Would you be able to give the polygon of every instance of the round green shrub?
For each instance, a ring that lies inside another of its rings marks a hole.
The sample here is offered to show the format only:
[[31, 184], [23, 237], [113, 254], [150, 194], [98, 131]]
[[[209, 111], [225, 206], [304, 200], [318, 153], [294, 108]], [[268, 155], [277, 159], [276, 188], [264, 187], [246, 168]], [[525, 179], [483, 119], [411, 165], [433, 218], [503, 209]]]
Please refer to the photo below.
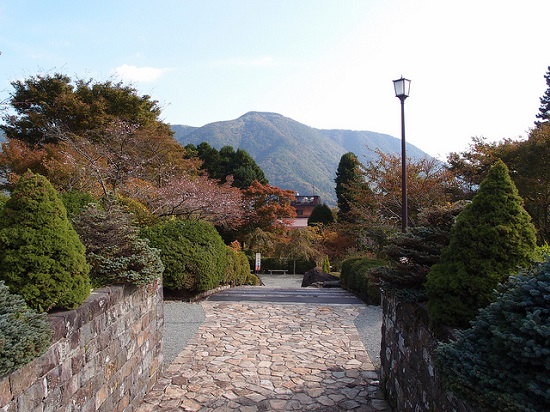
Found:
[[170, 220], [142, 230], [142, 236], [150, 239], [151, 245], [161, 250], [161, 258], [165, 267], [163, 282], [166, 288], [176, 291], [193, 293], [202, 292], [215, 288], [223, 281], [224, 271], [226, 264], [226, 246], [220, 236], [211, 223], [197, 220]]
[[550, 410], [550, 259], [527, 273], [512, 277], [500, 290], [495, 302], [480, 311], [470, 328], [458, 333], [456, 341], [440, 345], [436, 351], [436, 358], [444, 381], [449, 388], [483, 411], [526, 411], [533, 412]]
[[475, 317], [479, 309], [488, 305], [494, 297], [494, 290], [499, 283], [504, 281], [520, 267], [527, 267], [531, 264], [536, 243], [535, 229], [504, 163], [499, 160], [490, 170], [485, 180], [481, 183], [478, 193], [458, 216], [456, 223], [452, 230], [449, 246], [443, 250], [440, 261], [432, 267], [427, 277], [428, 309], [434, 324], [442, 324], [458, 327], [467, 327], [469, 321]]
[[86, 255], [88, 262], [91, 266], [90, 277], [94, 286], [98, 287], [113, 284], [131, 283], [137, 285], [148, 284], [161, 276], [164, 269], [159, 250], [149, 246], [149, 240], [139, 238], [139, 229], [133, 222], [133, 216], [121, 207], [115, 204], [111, 205], [108, 210], [103, 210], [94, 204], [90, 204], [78, 215], [74, 222], [74, 226], [86, 248]]
[[72, 309], [80, 305], [90, 293], [89, 267], [85, 257], [85, 248], [67, 218], [65, 207], [50, 182], [43, 176], [26, 172], [14, 186], [14, 191], [2, 210], [0, 222], [0, 276], [12, 292], [20, 294], [31, 308], [41, 311], [47, 311], [53, 308]]
[[33, 359], [41, 355], [50, 345], [53, 332], [46, 318], [46, 314], [37, 312], [29, 308], [21, 296], [10, 293], [9, 289], [2, 280], [0, 282], [0, 377], [8, 374], [29, 362]]

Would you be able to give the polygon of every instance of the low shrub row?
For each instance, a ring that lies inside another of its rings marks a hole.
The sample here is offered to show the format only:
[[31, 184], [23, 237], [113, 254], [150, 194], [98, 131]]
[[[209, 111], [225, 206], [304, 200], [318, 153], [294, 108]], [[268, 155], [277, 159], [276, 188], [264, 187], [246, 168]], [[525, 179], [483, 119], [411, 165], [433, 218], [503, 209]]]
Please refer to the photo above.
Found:
[[[298, 259], [296, 261], [288, 259], [270, 258], [262, 258], [261, 263], [261, 272], [265, 273], [269, 270], [287, 270], [289, 274], [295, 273], [302, 274], [316, 267], [316, 262], [313, 260]], [[253, 268], [255, 265], [255, 260], [254, 256], [249, 256], [248, 258], [250, 266]]]
[[381, 300], [380, 291], [380, 284], [379, 280], [374, 274], [373, 269], [377, 268], [386, 264], [384, 261], [368, 258], [354, 258], [343, 261], [340, 278], [341, 286], [356, 293], [361, 299], [370, 304], [379, 305]]

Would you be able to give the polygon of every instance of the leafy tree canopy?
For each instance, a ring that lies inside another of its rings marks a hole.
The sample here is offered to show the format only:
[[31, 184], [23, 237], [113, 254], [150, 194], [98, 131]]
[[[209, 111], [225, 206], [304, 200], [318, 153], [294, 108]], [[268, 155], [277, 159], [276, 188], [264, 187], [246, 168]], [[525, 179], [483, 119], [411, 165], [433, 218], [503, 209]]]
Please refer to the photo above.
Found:
[[232, 185], [241, 189], [247, 188], [256, 180], [264, 185], [269, 182], [265, 177], [264, 173], [251, 156], [244, 150], [240, 148], [236, 150], [231, 146], [224, 146], [219, 151], [211, 146], [207, 143], [203, 142], [196, 147], [192, 144], [185, 146], [191, 156], [196, 155], [202, 160], [202, 164], [201, 169], [205, 170], [210, 177], [225, 182], [229, 176], [233, 176], [233, 180]]
[[[11, 83], [15, 91], [11, 94], [10, 104], [16, 115], [4, 116], [5, 125], [0, 126], [4, 130], [6, 137], [21, 140], [32, 145], [58, 142], [59, 138], [50, 132], [53, 128], [64, 131], [79, 135], [100, 130], [115, 120], [123, 120], [128, 123], [139, 127], [154, 124], [161, 124], [159, 117], [161, 112], [157, 102], [146, 95], [140, 97], [134, 88], [110, 81], [99, 83], [88, 80], [78, 80], [74, 82], [66, 75], [58, 73], [52, 75], [37, 75], [24, 80], [18, 80]], [[168, 125], [164, 125], [165, 130], [169, 130]]]

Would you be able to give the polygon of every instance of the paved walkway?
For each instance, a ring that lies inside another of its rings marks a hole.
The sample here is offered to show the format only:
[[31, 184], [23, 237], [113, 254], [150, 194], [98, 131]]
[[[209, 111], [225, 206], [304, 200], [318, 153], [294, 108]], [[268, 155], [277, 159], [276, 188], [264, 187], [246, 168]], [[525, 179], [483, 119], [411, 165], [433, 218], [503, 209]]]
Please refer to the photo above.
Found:
[[184, 349], [174, 360], [138, 410], [139, 412], [160, 411], [332, 411], [389, 411], [379, 391], [377, 373], [359, 337], [354, 321], [363, 308], [359, 305], [281, 304], [253, 302], [225, 302], [203, 301], [202, 305], [206, 319]]

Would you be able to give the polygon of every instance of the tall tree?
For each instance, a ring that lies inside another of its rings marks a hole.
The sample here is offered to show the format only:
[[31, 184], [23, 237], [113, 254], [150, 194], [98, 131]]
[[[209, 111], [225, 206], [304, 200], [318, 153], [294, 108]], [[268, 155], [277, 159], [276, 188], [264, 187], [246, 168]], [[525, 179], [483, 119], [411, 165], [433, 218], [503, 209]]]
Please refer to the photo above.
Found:
[[428, 274], [426, 286], [429, 300], [428, 307], [433, 321], [437, 324], [444, 324], [457, 327], [466, 327], [475, 316], [479, 308], [487, 306], [493, 298], [493, 292], [498, 283], [504, 281], [520, 267], [527, 267], [531, 262], [536, 243], [535, 232], [530, 217], [523, 207], [521, 199], [504, 163], [499, 159], [491, 169], [473, 200], [459, 215], [451, 233], [450, 244], [442, 253], [440, 262], [433, 266]]
[[550, 122], [550, 66], [548, 66], [548, 70], [544, 77], [546, 81], [547, 89], [544, 94], [540, 99], [541, 106], [540, 104], [539, 112], [536, 116], [536, 118], [541, 120], [535, 122], [536, 127], [541, 125], [541, 124]]
[[49, 132], [54, 129], [79, 135], [93, 131], [100, 131], [115, 120], [122, 120], [137, 127], [155, 124], [163, 124], [165, 131], [169, 131], [169, 126], [161, 122], [159, 118], [161, 112], [157, 102], [153, 100], [147, 95], [139, 96], [134, 88], [109, 81], [100, 83], [89, 80], [78, 80], [74, 82], [66, 75], [57, 73], [53, 75], [44, 75], [32, 76], [27, 79], [11, 82], [15, 92], [11, 93], [10, 104], [16, 115], [4, 115], [5, 125], [0, 126], [6, 133], [6, 137], [21, 140], [32, 145], [39, 144], [56, 143], [59, 136]]
[[339, 221], [345, 221], [350, 219], [350, 213], [351, 209], [350, 202], [352, 201], [353, 193], [357, 186], [364, 182], [364, 177], [360, 168], [360, 163], [356, 155], [351, 152], [347, 152], [341, 158], [336, 173], [335, 181], [336, 185], [335, 192], [336, 190], [337, 204], [339, 209], [338, 214]]

